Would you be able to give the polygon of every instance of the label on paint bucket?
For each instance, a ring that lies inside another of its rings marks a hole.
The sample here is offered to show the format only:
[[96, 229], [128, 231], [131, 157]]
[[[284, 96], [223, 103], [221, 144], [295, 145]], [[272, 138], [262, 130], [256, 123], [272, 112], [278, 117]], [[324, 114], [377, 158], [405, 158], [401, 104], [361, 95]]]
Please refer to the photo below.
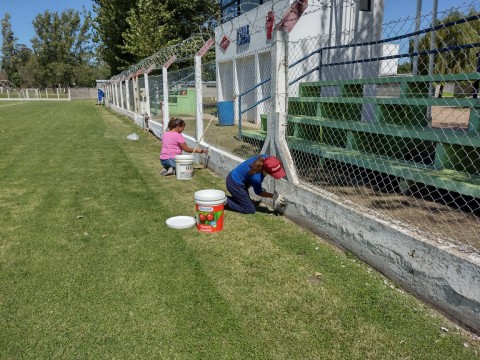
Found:
[[217, 205], [212, 206], [208, 206], [196, 205], [196, 209], [197, 229], [202, 232], [217, 232], [223, 230], [224, 212], [224, 204], [222, 203]]
[[193, 163], [194, 157], [191, 155], [179, 155], [175, 157], [176, 169], [176, 178], [179, 180], [191, 180], [193, 176]]
[[224, 191], [211, 189], [197, 191], [194, 195], [196, 203], [196, 211], [197, 229], [202, 232], [217, 232], [223, 230], [224, 214], [224, 206], [226, 198]]

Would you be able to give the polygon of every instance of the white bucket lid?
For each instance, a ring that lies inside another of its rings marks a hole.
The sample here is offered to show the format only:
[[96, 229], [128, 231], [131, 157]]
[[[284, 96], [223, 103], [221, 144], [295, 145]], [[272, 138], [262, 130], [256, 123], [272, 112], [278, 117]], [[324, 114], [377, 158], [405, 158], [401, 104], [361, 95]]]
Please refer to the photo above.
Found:
[[177, 155], [176, 157], [175, 155], [175, 160], [192, 160], [192, 161], [194, 160], [194, 156], [192, 155]]
[[224, 191], [213, 189], [206, 189], [204, 190], [200, 190], [194, 193], [194, 199], [200, 201], [219, 201], [224, 200], [226, 196]]
[[174, 216], [176, 217], [171, 217], [166, 220], [166, 225], [171, 228], [176, 229], [183, 229], [192, 227], [196, 224], [196, 220], [194, 217], [188, 216]]

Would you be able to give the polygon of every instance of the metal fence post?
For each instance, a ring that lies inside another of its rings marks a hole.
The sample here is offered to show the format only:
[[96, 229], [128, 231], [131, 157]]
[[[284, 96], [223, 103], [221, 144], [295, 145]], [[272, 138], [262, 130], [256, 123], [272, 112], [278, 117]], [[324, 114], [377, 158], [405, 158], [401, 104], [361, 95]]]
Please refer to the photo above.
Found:
[[[480, 80], [475, 80], [475, 81], [473, 85], [474, 90], [473, 97], [474, 98], [478, 98], [480, 84]], [[480, 72], [480, 52], [479, 52], [475, 55], [477, 55], [477, 67], [476, 71], [479, 72]]]
[[[421, 16], [422, 0], [417, 0], [416, 20], [415, 23], [415, 30], [417, 33], [420, 29], [421, 23]], [[418, 72], [418, 55], [415, 55], [413, 59], [412, 74], [417, 76]], [[419, 45], [419, 35], [417, 34], [414, 39], [414, 47], [413, 51], [414, 53], [418, 53]]]

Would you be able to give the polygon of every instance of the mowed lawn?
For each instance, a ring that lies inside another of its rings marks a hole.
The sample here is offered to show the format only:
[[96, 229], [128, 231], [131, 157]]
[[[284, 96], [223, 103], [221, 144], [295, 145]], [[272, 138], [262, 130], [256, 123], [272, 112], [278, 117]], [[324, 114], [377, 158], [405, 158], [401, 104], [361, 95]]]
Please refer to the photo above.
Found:
[[[196, 229], [174, 230], [166, 227], [165, 220], [174, 215], [195, 215], [194, 192], [201, 189], [225, 189], [223, 179], [206, 169], [198, 169], [191, 181], [178, 181], [173, 177], [160, 177], [158, 157], [160, 142], [127, 119], [113, 114], [93, 101], [70, 102], [0, 102], [0, 359], [395, 359], [479, 359], [480, 349], [478, 341], [350, 255], [344, 253], [286, 219], [266, 213], [244, 215], [226, 212], [224, 231], [213, 234], [199, 233]], [[133, 131], [140, 135], [139, 141], [126, 140]]]

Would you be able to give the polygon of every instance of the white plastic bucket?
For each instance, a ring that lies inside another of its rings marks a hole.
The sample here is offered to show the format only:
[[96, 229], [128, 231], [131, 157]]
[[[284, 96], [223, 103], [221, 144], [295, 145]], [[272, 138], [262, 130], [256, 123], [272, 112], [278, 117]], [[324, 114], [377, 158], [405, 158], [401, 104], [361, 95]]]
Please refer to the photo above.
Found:
[[196, 204], [196, 213], [197, 229], [202, 232], [218, 232], [223, 229], [224, 215], [224, 205], [227, 198], [224, 191], [213, 189], [195, 191], [194, 197]]
[[175, 157], [176, 173], [176, 178], [179, 180], [191, 180], [193, 176], [193, 168], [194, 156], [192, 155], [178, 155]]

